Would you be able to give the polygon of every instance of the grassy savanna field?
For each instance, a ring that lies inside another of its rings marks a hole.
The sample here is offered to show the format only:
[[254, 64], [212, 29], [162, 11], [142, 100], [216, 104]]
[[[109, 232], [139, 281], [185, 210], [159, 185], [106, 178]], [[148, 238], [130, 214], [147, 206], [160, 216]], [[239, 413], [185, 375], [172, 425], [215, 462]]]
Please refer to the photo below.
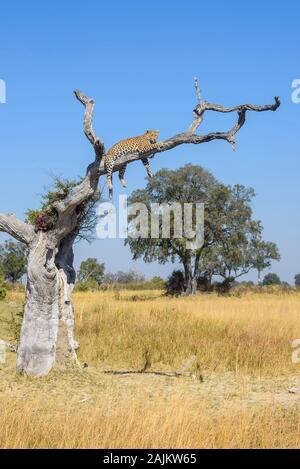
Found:
[[[300, 366], [291, 362], [291, 340], [300, 337], [300, 293], [279, 293], [246, 294], [242, 297], [222, 297], [211, 295], [171, 299], [164, 297], [160, 291], [124, 291], [118, 292], [74, 293], [76, 313], [76, 336], [80, 343], [79, 360], [84, 367], [64, 372], [55, 371], [43, 378], [26, 378], [15, 374], [16, 353], [7, 352], [6, 363], [0, 366], [0, 448], [18, 448], [70, 448], [183, 447], [215, 448], [234, 447], [300, 447], [300, 394], [289, 393], [289, 388], [300, 386]], [[22, 294], [10, 292], [5, 302], [0, 302], [0, 338], [13, 342], [17, 337], [20, 324], [23, 298]], [[170, 376], [169, 372], [181, 372], [184, 363], [192, 356], [189, 374], [182, 376]], [[146, 368], [145, 373], [121, 373], [125, 371], [138, 371]], [[120, 373], [108, 374], [109, 369]]]

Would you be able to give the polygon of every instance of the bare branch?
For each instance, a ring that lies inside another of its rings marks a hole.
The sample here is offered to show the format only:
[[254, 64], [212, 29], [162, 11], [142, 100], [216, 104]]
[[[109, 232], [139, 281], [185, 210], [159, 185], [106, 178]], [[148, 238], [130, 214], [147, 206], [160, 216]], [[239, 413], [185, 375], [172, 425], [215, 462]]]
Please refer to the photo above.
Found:
[[79, 90], [75, 90], [74, 93], [77, 99], [85, 106], [84, 123], [84, 132], [86, 136], [94, 148], [97, 160], [101, 160], [104, 153], [104, 144], [96, 135], [93, 130], [92, 124], [94, 108], [94, 100], [87, 97]]
[[[196, 114], [194, 110], [193, 115], [194, 113], [194, 120], [190, 126], [188, 130], [189, 132], [194, 133], [202, 122], [203, 120], [203, 116], [204, 112], [202, 113]], [[201, 90], [199, 86], [198, 79], [197, 77], [194, 77], [194, 81], [196, 93], [199, 105], [202, 105], [203, 102], [201, 98]]]
[[202, 100], [201, 97], [201, 90], [199, 86], [198, 79], [197, 77], [194, 77], [194, 81], [197, 97], [199, 103], [200, 105]]
[[18, 240], [28, 245], [33, 240], [35, 236], [34, 227], [31, 225], [23, 222], [17, 219], [14, 214], [4, 214], [0, 213], [0, 232], [5, 232], [13, 237]]
[[[259, 112], [268, 111], [275, 111], [280, 105], [280, 98], [275, 96], [275, 102], [270, 105], [265, 105], [261, 106], [249, 104], [240, 105], [227, 108], [217, 104], [208, 103], [203, 101], [197, 105], [193, 112], [194, 114], [194, 120], [187, 132], [176, 135], [160, 143], [159, 147], [146, 153], [140, 154], [128, 154], [122, 157], [115, 162], [113, 172], [118, 171], [125, 163], [127, 164], [154, 154], [164, 152], [183, 144], [200, 144], [212, 141], [213, 140], [225, 140], [229, 142], [234, 150], [236, 146], [235, 136], [244, 124], [246, 119], [246, 111], [253, 111]], [[203, 135], [196, 135], [195, 132], [198, 127], [202, 122], [205, 111], [212, 111], [224, 113], [234, 112], [236, 111], [238, 115], [237, 123], [228, 132], [213, 132]], [[100, 175], [105, 174], [104, 164], [101, 162], [99, 171]]]
[[105, 153], [105, 149], [104, 144], [98, 136], [95, 133], [92, 125], [95, 102], [79, 90], [75, 90], [74, 93], [77, 99], [85, 106], [84, 121], [84, 132], [87, 138], [93, 147], [95, 152], [95, 159], [93, 163], [88, 166], [85, 179], [74, 189], [70, 195], [63, 200], [55, 204], [54, 207], [57, 211], [59, 215], [59, 221], [58, 225], [62, 228], [63, 226], [62, 232], [66, 230], [70, 231], [72, 223], [67, 228], [64, 223], [66, 215], [71, 215], [74, 210], [78, 206], [92, 197], [97, 188], [100, 174], [98, 172], [99, 166]]

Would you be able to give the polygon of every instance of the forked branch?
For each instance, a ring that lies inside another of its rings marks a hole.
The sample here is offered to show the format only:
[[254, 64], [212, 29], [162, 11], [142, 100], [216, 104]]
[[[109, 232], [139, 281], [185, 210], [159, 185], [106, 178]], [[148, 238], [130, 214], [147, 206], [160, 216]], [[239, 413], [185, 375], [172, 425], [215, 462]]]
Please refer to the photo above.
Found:
[[83, 124], [84, 133], [94, 149], [95, 155], [95, 161], [89, 165], [87, 169], [87, 173], [85, 178], [67, 198], [55, 204], [55, 208], [60, 216], [59, 225], [65, 226], [64, 220], [66, 215], [71, 214], [80, 205], [92, 197], [97, 189], [100, 175], [97, 170], [105, 153], [105, 149], [103, 141], [94, 133], [93, 126], [94, 100], [87, 97], [81, 91], [77, 90], [74, 93], [77, 99], [83, 104], [85, 108]]
[[100, 161], [104, 153], [104, 144], [96, 135], [93, 130], [92, 122], [93, 118], [94, 106], [94, 100], [87, 98], [81, 91], [77, 90], [74, 93], [77, 99], [85, 106], [84, 121], [84, 132], [86, 136], [94, 148], [95, 152], [96, 160]]

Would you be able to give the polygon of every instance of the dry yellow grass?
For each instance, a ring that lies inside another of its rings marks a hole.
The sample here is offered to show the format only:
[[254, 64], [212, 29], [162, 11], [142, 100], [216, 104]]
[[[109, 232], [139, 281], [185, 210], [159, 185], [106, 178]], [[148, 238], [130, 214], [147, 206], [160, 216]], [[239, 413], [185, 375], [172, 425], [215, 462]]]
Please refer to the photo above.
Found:
[[1, 448], [92, 448], [183, 448], [238, 448], [255, 447], [259, 448], [280, 447], [300, 447], [300, 424], [297, 409], [287, 412], [280, 408], [267, 407], [259, 410], [245, 409], [233, 413], [232, 411], [221, 412], [217, 415], [213, 414], [210, 409], [201, 404], [196, 408], [192, 403], [174, 395], [168, 402], [158, 400], [149, 404], [142, 401], [137, 402], [123, 401], [116, 410], [110, 410], [103, 400], [96, 401], [92, 407], [67, 406], [55, 413], [53, 405], [48, 406], [36, 399], [22, 405], [14, 400], [9, 400], [1, 410], [0, 425], [1, 423], [0, 444]]
[[[300, 385], [299, 365], [291, 364], [291, 340], [300, 337], [299, 311], [300, 294], [283, 294], [247, 295], [242, 298], [225, 298], [209, 295], [192, 298], [171, 299], [163, 297], [159, 291], [140, 292], [124, 291], [118, 293], [78, 293], [74, 295], [76, 310], [76, 333], [81, 345], [79, 357], [89, 367], [64, 373], [53, 372], [47, 377], [38, 380], [16, 376], [14, 372], [15, 354], [8, 353], [6, 365], [0, 365], [0, 447], [38, 448], [139, 447], [145, 448], [166, 447], [202, 448], [249, 447], [300, 447], [299, 394], [288, 394], [289, 387]], [[109, 375], [102, 373], [106, 368], [138, 370], [145, 365], [145, 351], [148, 351], [149, 371], [179, 371], [187, 357], [193, 354], [197, 357], [191, 371], [201, 370], [204, 381], [146, 374]], [[7, 304], [0, 304], [0, 337], [12, 339], [19, 320], [17, 316], [23, 296], [17, 293], [10, 293]]]
[[120, 294], [108, 293], [80, 293], [75, 294], [77, 325], [77, 335], [81, 344], [80, 358], [94, 365], [121, 366], [139, 368], [143, 363], [145, 351], [149, 351], [152, 366], [156, 369], [179, 369], [186, 358], [192, 354], [197, 355], [198, 362], [202, 370], [218, 370], [248, 373], [278, 375], [296, 371], [291, 361], [291, 341], [300, 336], [300, 294], [281, 295], [250, 295], [242, 298], [222, 297], [211, 295], [172, 299], [162, 297], [160, 292], [131, 292], [125, 291]]

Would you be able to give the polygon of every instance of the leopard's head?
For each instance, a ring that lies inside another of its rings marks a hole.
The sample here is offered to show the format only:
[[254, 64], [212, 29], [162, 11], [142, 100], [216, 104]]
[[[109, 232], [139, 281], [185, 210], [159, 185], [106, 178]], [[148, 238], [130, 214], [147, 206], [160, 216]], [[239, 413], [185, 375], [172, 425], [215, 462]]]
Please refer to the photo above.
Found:
[[150, 129], [146, 130], [145, 134], [147, 138], [150, 142], [152, 144], [156, 143], [157, 141], [160, 130], [148, 130]]

